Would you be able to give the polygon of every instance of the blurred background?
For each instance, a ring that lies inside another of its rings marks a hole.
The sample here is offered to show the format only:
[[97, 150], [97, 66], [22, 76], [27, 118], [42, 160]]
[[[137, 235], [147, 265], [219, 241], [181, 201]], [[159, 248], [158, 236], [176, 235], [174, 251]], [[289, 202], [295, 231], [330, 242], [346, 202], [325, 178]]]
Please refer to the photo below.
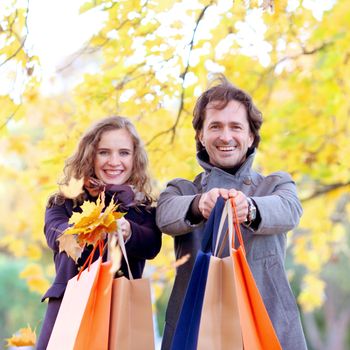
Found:
[[[283, 170], [290, 172], [296, 181], [304, 209], [304, 215], [298, 228], [289, 234], [287, 262], [288, 274], [299, 305], [310, 350], [350, 349], [350, 282], [349, 278], [350, 236], [349, 216], [350, 210], [350, 82], [350, 33], [349, 29], [350, 5], [347, 0], [193, 0], [189, 1], [159, 0], [0, 0], [0, 245], [0, 347], [21, 328], [29, 326], [39, 334], [45, 307], [39, 300], [50, 284], [54, 274], [52, 255], [47, 247], [43, 233], [43, 218], [47, 197], [55, 191], [65, 160], [74, 150], [79, 136], [93, 122], [106, 116], [118, 114], [129, 117], [136, 125], [147, 147], [155, 196], [164, 188], [167, 181], [175, 177], [193, 178], [200, 170], [196, 162], [194, 138], [191, 124], [194, 102], [216, 72], [224, 73], [228, 79], [251, 94], [264, 117], [261, 142], [255, 167], [264, 174], [274, 171]], [[162, 251], [155, 260], [148, 263], [146, 273], [152, 280], [157, 335], [162, 334], [165, 309], [174, 276], [174, 258], [171, 239], [164, 234]]]

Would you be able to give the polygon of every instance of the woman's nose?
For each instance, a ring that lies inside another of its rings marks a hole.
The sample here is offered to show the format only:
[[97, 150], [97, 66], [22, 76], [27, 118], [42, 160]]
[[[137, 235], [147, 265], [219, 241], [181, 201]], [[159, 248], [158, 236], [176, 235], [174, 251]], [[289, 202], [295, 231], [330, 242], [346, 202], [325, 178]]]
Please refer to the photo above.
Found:
[[116, 154], [111, 154], [109, 158], [108, 159], [108, 163], [111, 165], [116, 166], [114, 165], [119, 165], [120, 161], [120, 159], [118, 155]]

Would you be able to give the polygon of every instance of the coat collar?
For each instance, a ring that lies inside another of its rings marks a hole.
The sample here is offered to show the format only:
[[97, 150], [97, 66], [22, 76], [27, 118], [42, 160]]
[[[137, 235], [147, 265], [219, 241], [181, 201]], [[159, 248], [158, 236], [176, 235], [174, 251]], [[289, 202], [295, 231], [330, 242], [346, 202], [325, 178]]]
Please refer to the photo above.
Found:
[[[206, 173], [210, 173], [213, 169], [217, 169], [222, 171], [226, 173], [230, 173], [229, 171], [225, 171], [225, 169], [216, 167], [210, 164], [209, 161], [209, 157], [205, 149], [201, 151], [197, 152], [197, 160], [200, 166], [204, 169]], [[234, 174], [233, 176], [238, 176], [236, 177], [247, 175], [250, 173], [256, 153], [256, 149], [253, 149], [250, 153], [248, 150], [248, 156], [244, 162], [238, 169]]]

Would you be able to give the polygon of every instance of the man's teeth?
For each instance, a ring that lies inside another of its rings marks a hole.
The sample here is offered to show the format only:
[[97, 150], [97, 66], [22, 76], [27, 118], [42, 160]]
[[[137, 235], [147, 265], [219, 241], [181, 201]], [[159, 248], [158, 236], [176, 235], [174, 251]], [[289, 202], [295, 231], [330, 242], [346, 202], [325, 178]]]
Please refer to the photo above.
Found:
[[235, 146], [220, 146], [217, 148], [221, 151], [232, 151], [237, 147]]

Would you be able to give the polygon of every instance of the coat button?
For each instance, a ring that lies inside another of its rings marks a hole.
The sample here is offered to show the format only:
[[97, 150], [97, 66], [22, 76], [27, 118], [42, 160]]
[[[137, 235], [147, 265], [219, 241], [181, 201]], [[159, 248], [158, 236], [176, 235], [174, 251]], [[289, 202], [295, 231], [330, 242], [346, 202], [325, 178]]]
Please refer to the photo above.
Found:
[[116, 274], [118, 278], [119, 277], [120, 277], [124, 275], [123, 271], [122, 270], [118, 270]]
[[244, 179], [243, 183], [246, 185], [251, 185], [252, 182], [250, 177], [248, 177]]

